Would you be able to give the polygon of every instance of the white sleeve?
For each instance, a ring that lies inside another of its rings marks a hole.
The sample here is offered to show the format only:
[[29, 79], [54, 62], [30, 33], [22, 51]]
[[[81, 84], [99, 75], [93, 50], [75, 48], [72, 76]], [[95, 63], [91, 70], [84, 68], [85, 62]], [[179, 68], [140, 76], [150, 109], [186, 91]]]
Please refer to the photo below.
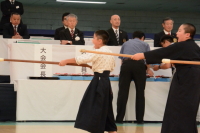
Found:
[[76, 57], [75, 58], [77, 64], [85, 64], [90, 62], [94, 62], [98, 57], [98, 54], [90, 53], [85, 53], [81, 55]]

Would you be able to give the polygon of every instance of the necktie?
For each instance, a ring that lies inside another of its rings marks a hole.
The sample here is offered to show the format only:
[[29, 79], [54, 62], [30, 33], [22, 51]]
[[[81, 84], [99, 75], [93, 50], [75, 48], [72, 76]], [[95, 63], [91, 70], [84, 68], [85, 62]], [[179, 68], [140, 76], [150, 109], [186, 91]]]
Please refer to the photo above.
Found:
[[71, 34], [72, 39], [74, 35], [74, 32], [72, 28], [70, 35]]
[[17, 33], [17, 26], [14, 26], [14, 35], [18, 34]]
[[167, 34], [170, 35], [170, 33]]
[[115, 30], [116, 38], [119, 45], [119, 39], [118, 30]]

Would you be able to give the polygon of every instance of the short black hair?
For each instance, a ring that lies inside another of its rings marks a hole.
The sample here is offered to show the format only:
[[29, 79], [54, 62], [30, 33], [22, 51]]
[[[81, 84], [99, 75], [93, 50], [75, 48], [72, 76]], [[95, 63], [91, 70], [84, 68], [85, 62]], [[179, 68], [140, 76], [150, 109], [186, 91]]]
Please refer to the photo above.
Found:
[[136, 38], [142, 39], [140, 38], [144, 37], [145, 40], [145, 34], [141, 31], [135, 31], [133, 34], [133, 39]]
[[168, 17], [164, 18], [162, 22], [164, 25], [165, 21], [170, 20], [172, 20], [174, 23], [174, 20], [172, 18]]
[[21, 15], [20, 14], [16, 12], [12, 12], [11, 15], [11, 16], [15, 15], [19, 15], [21, 18]]
[[64, 21], [64, 17], [70, 14], [71, 13], [65, 12], [62, 16], [62, 21]]
[[181, 25], [185, 25], [184, 26], [185, 33], [190, 33], [190, 36], [193, 40], [195, 33], [196, 35], [196, 28], [193, 24], [189, 23], [185, 23]]
[[172, 43], [174, 42], [173, 39], [174, 38], [170, 35], [165, 35], [161, 37], [160, 42], [161, 43], [166, 41], [166, 40]]
[[94, 33], [97, 37], [98, 39], [102, 39], [103, 44], [106, 45], [108, 43], [109, 37], [109, 33], [107, 31], [103, 30], [99, 30]]

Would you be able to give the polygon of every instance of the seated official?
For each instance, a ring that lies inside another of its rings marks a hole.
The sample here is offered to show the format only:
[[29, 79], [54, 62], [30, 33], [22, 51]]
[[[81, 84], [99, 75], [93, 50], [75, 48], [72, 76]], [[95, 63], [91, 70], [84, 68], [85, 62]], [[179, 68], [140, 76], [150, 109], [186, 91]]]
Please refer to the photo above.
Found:
[[60, 30], [59, 37], [60, 35], [61, 44], [66, 45], [85, 45], [84, 37], [83, 32], [82, 33], [79, 29], [75, 28], [77, 24], [78, 20], [77, 16], [74, 14], [69, 14], [66, 18], [68, 26], [68, 28], [61, 31]]
[[3, 28], [3, 38], [21, 39], [29, 39], [30, 37], [28, 33], [27, 26], [23, 24], [20, 24], [21, 17], [20, 14], [16, 13], [12, 13], [10, 19], [10, 23], [5, 24]]
[[55, 31], [54, 40], [60, 40], [60, 36], [59, 35], [60, 31], [66, 29], [68, 27], [67, 24], [66, 16], [70, 14], [71, 13], [64, 13], [62, 16], [62, 20], [63, 26], [59, 28], [58, 27]]
[[[164, 48], [169, 46], [174, 43], [175, 43], [173, 37], [170, 35], [166, 35], [162, 36], [162, 37], [160, 41], [161, 46]], [[173, 74], [175, 70], [175, 66], [173, 64], [169, 63], [162, 63], [159, 65], [155, 65], [153, 66], [153, 70], [156, 71], [160, 69], [165, 69], [172, 68], [172, 74]]]
[[11, 14], [14, 12], [19, 13], [21, 15], [23, 15], [24, 12], [23, 5], [22, 3], [16, 0], [4, 0], [4, 1], [2, 0], [1, 4], [1, 8], [2, 16], [0, 24], [0, 29], [4, 30], [3, 29], [4, 24], [9, 23], [10, 21]]
[[166, 17], [167, 18], [163, 19], [162, 25], [163, 27], [163, 31], [160, 32], [155, 34], [154, 37], [154, 47], [162, 47], [161, 43], [160, 45], [160, 41], [162, 37], [162, 36], [167, 35], [169, 35], [173, 38], [174, 42], [177, 42], [176, 34], [174, 33], [172, 33], [173, 26], [174, 22], [172, 18]]

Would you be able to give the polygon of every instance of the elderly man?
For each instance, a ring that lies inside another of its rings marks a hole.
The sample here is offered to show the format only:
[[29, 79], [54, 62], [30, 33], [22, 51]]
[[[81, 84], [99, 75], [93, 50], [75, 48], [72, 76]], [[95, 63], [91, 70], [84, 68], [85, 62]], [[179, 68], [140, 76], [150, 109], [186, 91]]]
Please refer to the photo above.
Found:
[[78, 20], [77, 16], [74, 14], [68, 14], [70, 15], [66, 16], [67, 24], [68, 24], [68, 28], [64, 30], [60, 31], [59, 36], [60, 36], [61, 44], [66, 45], [73, 45], [71, 44], [78, 45], [85, 45], [84, 37], [83, 32], [82, 33], [79, 29], [75, 28], [77, 24]]
[[29, 39], [30, 37], [28, 33], [27, 26], [24, 24], [20, 24], [21, 18], [20, 14], [16, 13], [12, 13], [10, 19], [10, 23], [5, 24], [3, 30], [3, 38], [21, 39]]
[[119, 28], [121, 21], [119, 15], [112, 15], [110, 21], [110, 22], [112, 26], [112, 28], [108, 29], [107, 32], [109, 33], [110, 37], [108, 42], [107, 45], [112, 46], [116, 46], [121, 45], [128, 40], [128, 36], [126, 32], [120, 29]]
[[67, 27], [67, 20], [66, 19], [67, 15], [71, 14], [69, 13], [64, 13], [62, 16], [62, 20], [63, 26], [59, 28], [58, 27], [55, 31], [54, 39], [56, 40], [60, 40], [60, 36], [59, 35], [60, 31], [66, 29]]
[[175, 22], [171, 19], [173, 18], [165, 17], [167, 18], [163, 19], [162, 25], [164, 29], [162, 29], [164, 30], [154, 35], [154, 47], [162, 47], [161, 43], [160, 45], [160, 41], [162, 37], [162, 36], [167, 35], [171, 35], [173, 38], [174, 42], [177, 42], [176, 35], [176, 34], [171, 32], [173, 28], [173, 23]]

